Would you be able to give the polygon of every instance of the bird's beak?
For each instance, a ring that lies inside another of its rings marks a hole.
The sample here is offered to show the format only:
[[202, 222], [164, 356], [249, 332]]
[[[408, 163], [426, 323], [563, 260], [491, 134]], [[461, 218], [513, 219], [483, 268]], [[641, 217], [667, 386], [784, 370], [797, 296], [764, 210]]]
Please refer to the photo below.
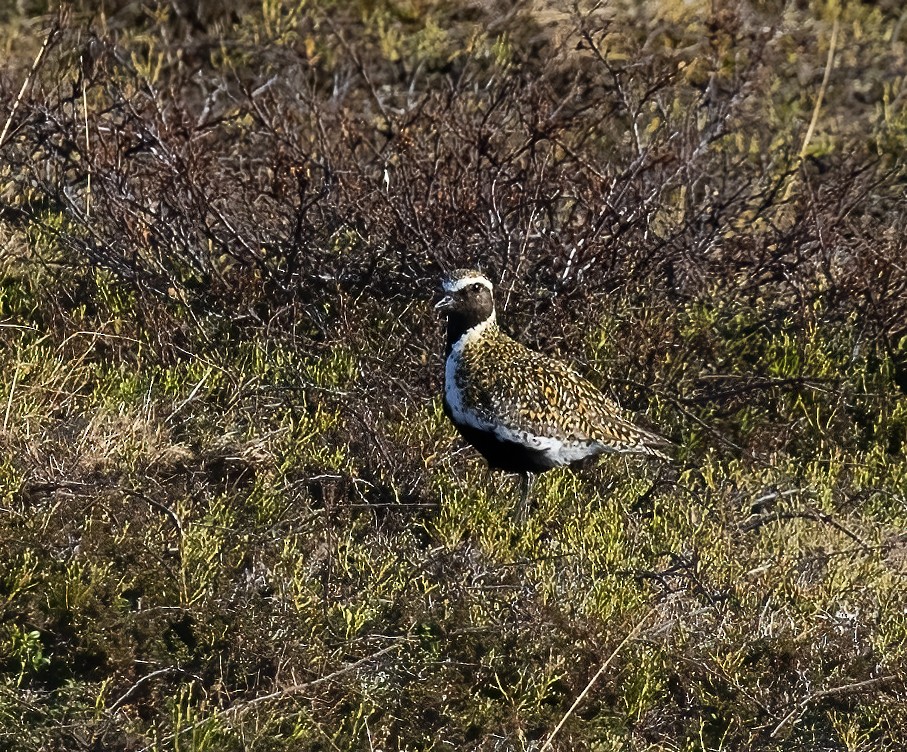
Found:
[[434, 306], [435, 310], [444, 311], [450, 308], [453, 304], [453, 297], [450, 295], [445, 295]]

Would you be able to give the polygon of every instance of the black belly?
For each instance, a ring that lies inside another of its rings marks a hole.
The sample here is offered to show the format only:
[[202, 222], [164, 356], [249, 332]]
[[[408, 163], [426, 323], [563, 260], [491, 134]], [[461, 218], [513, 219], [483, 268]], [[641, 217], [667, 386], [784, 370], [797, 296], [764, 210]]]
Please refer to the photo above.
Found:
[[454, 423], [456, 427], [465, 440], [473, 446], [486, 460], [491, 467], [509, 472], [520, 473], [540, 473], [557, 466], [540, 451], [516, 442], [500, 440], [494, 433], [477, 429], [472, 426]]

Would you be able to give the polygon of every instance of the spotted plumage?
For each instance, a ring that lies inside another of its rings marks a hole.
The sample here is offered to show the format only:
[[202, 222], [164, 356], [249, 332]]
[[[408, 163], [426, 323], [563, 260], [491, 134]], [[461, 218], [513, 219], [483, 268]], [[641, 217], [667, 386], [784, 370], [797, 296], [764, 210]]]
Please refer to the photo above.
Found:
[[444, 402], [445, 412], [466, 440], [484, 456], [491, 467], [524, 475], [524, 502], [528, 487], [528, 475], [610, 452], [643, 454], [666, 458], [662, 451], [670, 442], [633, 424], [601, 391], [562, 362], [529, 349], [504, 334], [497, 325], [491, 281], [475, 270], [455, 270], [443, 283], [444, 298], [435, 306], [448, 314]]

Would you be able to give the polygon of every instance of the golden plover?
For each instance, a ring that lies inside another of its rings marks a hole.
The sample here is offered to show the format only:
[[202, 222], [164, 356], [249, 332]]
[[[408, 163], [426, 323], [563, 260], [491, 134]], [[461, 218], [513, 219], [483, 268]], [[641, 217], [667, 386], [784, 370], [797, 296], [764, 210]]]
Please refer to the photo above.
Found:
[[457, 269], [443, 281], [443, 297], [435, 307], [447, 315], [446, 362], [443, 409], [463, 437], [495, 468], [522, 475], [519, 514], [523, 514], [534, 474], [606, 453], [634, 453], [669, 459], [661, 450], [672, 443], [635, 425], [626, 418], [619, 407], [593, 385], [562, 362], [529, 349], [503, 333], [497, 325], [491, 281], [477, 270]]

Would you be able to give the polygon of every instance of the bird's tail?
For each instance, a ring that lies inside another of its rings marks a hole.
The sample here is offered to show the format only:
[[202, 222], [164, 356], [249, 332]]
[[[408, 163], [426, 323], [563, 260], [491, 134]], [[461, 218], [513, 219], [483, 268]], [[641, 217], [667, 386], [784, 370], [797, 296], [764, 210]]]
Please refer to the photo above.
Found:
[[676, 446], [674, 443], [658, 434], [634, 426], [635, 429], [633, 438], [636, 440], [633, 446], [628, 451], [639, 454], [656, 457], [671, 462], [674, 458], [669, 454]]

